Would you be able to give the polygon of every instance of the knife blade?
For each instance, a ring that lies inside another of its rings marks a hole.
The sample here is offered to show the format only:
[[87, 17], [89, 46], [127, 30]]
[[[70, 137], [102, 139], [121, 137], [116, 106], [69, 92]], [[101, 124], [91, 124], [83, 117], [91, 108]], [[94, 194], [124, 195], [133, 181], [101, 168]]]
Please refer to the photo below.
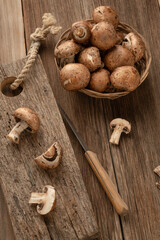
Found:
[[58, 105], [59, 108], [63, 118], [68, 124], [78, 140], [85, 152], [85, 156], [101, 184], [110, 200], [114, 207], [116, 211], [119, 215], [126, 215], [128, 212], [128, 207], [119, 194], [115, 186], [110, 178], [108, 174], [103, 167], [100, 162], [96, 154], [96, 153], [93, 152], [89, 150], [86, 144], [76, 129], [74, 125], [68, 116], [65, 112], [61, 107], [62, 106]]

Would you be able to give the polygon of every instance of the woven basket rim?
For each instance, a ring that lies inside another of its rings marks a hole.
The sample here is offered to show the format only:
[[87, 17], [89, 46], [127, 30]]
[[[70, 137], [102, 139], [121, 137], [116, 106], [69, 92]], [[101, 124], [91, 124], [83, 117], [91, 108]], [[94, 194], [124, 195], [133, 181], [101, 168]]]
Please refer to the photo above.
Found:
[[[123, 22], [119, 22], [117, 29], [120, 29], [128, 33], [132, 31], [133, 32], [135, 33], [141, 38], [145, 45], [145, 59], [148, 59], [148, 63], [147, 61], [145, 70], [141, 76], [140, 81], [140, 82], [137, 88], [142, 84], [148, 75], [149, 74], [149, 70], [151, 63], [152, 58], [150, 50], [148, 45], [146, 41], [143, 36], [139, 33], [131, 26], [130, 25]], [[111, 93], [111, 92], [102, 93], [92, 90], [85, 88], [78, 91], [81, 92], [89, 96], [97, 98], [102, 98], [115, 99], [126, 95], [130, 93], [131, 92], [126, 91], [116, 92]], [[69, 28], [63, 32], [60, 37], [55, 47], [55, 48], [59, 46], [63, 40], [64, 41], [68, 39], [63, 38], [68, 34], [69, 34], [71, 28]], [[55, 62], [58, 69], [60, 72], [60, 69], [57, 63], [57, 59], [55, 56]], [[86, 21], [93, 23], [93, 20], [91, 19], [86, 19]]]

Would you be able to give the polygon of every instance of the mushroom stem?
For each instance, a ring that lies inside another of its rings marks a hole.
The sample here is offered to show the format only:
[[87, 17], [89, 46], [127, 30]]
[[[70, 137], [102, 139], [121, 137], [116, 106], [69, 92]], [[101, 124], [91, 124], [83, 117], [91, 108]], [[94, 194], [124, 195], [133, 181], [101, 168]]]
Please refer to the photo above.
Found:
[[28, 125], [25, 121], [22, 121], [18, 122], [7, 136], [7, 138], [11, 139], [14, 143], [19, 144], [19, 137], [22, 132], [28, 127]]
[[115, 127], [110, 139], [110, 143], [118, 145], [119, 143], [120, 137], [123, 130], [122, 126], [118, 126], [118, 125]]
[[46, 197], [46, 193], [37, 193], [33, 192], [32, 194], [31, 192], [31, 197], [29, 201], [30, 204], [41, 204], [45, 201]]
[[84, 32], [86, 32], [84, 28], [82, 27], [80, 27], [76, 29], [74, 35], [75, 35], [81, 38], [85, 36], [86, 33]]

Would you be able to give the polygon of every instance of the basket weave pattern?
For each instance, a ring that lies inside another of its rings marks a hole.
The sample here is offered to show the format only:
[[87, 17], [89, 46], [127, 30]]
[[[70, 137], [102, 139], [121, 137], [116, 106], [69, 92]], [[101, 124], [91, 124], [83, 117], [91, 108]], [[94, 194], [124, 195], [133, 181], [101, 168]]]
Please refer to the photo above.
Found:
[[[146, 42], [142, 36], [133, 28], [127, 24], [125, 23], [119, 23], [117, 30], [119, 30], [126, 34], [130, 33], [128, 32], [133, 32], [137, 34], [143, 41], [145, 45], [145, 52], [144, 56], [140, 61], [135, 64], [136, 67], [139, 72], [141, 78], [140, 79], [139, 87], [148, 75], [151, 62], [151, 55], [150, 50], [146, 43]], [[112, 100], [126, 95], [130, 93], [126, 91], [120, 91], [108, 92], [100, 93], [86, 88], [79, 91], [89, 96], [97, 98], [105, 98], [112, 99]], [[56, 46], [57, 47], [62, 43], [69, 39], [70, 39], [70, 29], [67, 29], [61, 36]], [[58, 69], [61, 70], [61, 69], [66, 63], [65, 64], [65, 59], [61, 59], [55, 58], [55, 61]], [[92, 23], [94, 22], [91, 20], [87, 20]]]

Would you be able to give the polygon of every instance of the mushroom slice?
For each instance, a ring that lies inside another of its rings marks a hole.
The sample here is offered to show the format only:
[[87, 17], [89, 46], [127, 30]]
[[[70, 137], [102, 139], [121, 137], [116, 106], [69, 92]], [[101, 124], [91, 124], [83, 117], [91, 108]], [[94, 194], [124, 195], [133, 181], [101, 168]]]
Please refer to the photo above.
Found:
[[45, 215], [52, 211], [54, 209], [56, 201], [56, 193], [54, 187], [50, 186], [51, 185], [46, 185], [43, 189], [42, 191], [44, 192], [40, 193], [35, 192], [31, 193], [31, 198], [30, 196], [29, 204], [38, 204], [37, 207], [37, 212], [42, 215]]
[[47, 170], [48, 169], [53, 169], [57, 167], [59, 165], [62, 158], [62, 154], [63, 154], [61, 145], [57, 142], [53, 143], [49, 149], [44, 153], [36, 158], [35, 157], [35, 162], [42, 168]]
[[7, 138], [14, 142], [14, 143], [19, 144], [19, 137], [20, 135], [25, 129], [30, 132], [33, 133], [37, 132], [40, 126], [40, 121], [38, 116], [34, 111], [30, 109], [25, 107], [21, 107], [21, 108], [16, 109], [13, 114], [15, 118], [18, 123], [15, 126], [7, 136]]
[[76, 43], [72, 40], [68, 40], [66, 41], [58, 46], [58, 47], [55, 48], [54, 55], [58, 58], [68, 58], [72, 57], [73, 60], [73, 56], [75, 56], [81, 49], [81, 45], [80, 45]]
[[118, 145], [119, 143], [120, 137], [122, 132], [126, 133], [127, 135], [131, 130], [131, 125], [127, 120], [119, 118], [117, 118], [113, 120], [110, 123], [110, 128], [115, 130], [113, 132], [110, 139], [110, 143]]
[[144, 55], [145, 51], [145, 45], [143, 41], [140, 37], [141, 36], [139, 36], [133, 32], [130, 32], [130, 33], [126, 35], [122, 43], [122, 45], [129, 49], [133, 54], [135, 57], [135, 62], [139, 61]]
[[160, 165], [158, 166], [153, 170], [155, 174], [156, 173], [160, 178]]

